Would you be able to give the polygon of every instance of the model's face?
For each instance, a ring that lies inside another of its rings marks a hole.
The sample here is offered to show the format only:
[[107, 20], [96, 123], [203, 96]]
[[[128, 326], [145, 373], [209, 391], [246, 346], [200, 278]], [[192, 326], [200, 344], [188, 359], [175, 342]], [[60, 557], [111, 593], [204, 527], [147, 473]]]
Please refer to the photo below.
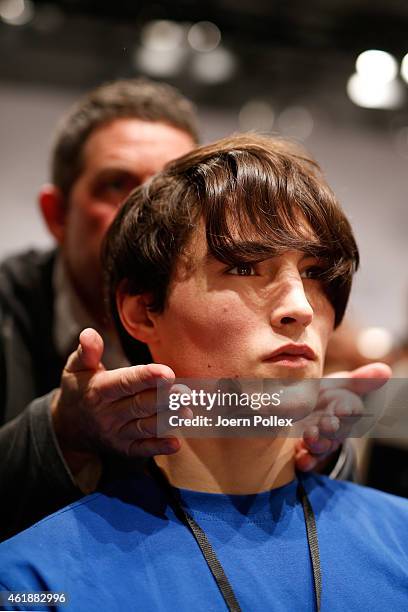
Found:
[[280, 256], [271, 258], [256, 264], [244, 263], [233, 268], [207, 256], [204, 231], [193, 240], [194, 246], [188, 257], [189, 263], [194, 265], [192, 271], [186, 275], [182, 261], [178, 263], [174, 280], [170, 286], [166, 308], [163, 313], [152, 315], [156, 334], [149, 345], [155, 360], [171, 367], [178, 377], [196, 377], [313, 378], [322, 376], [325, 350], [334, 325], [334, 310], [326, 296], [321, 282], [315, 279], [317, 260], [299, 251], [289, 251]]
[[99, 313], [102, 308], [102, 286], [100, 262], [101, 243], [120, 206], [131, 190], [145, 181], [163, 168], [166, 163], [188, 152], [195, 146], [191, 137], [183, 131], [159, 122], [148, 122], [136, 119], [117, 119], [93, 132], [85, 144], [83, 152], [83, 171], [73, 186], [67, 205], [67, 215], [63, 240], [61, 244], [64, 258], [77, 290], [84, 302], [93, 313]]

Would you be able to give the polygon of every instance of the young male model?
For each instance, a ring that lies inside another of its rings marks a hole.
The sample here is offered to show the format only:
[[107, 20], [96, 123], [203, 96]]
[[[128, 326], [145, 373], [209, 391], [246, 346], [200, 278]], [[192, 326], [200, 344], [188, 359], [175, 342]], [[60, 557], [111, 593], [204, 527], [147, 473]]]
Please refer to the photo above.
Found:
[[[298, 476], [295, 470], [295, 438], [192, 438], [183, 440], [178, 454], [156, 457], [143, 471], [124, 475], [123, 480], [62, 510], [0, 546], [0, 584], [2, 590], [65, 592], [69, 601], [60, 610], [222, 610], [275, 611], [316, 610], [342, 611], [404, 609], [408, 607], [408, 505], [405, 500], [319, 475]], [[113, 314], [127, 354], [131, 355], [136, 341], [146, 342], [156, 363], [166, 364], [177, 377], [214, 378], [304, 379], [321, 377], [328, 338], [343, 317], [359, 255], [348, 221], [315, 164], [306, 154], [283, 141], [244, 134], [192, 151], [132, 193], [108, 232], [104, 260]], [[123, 433], [132, 445], [138, 425], [127, 425]]]

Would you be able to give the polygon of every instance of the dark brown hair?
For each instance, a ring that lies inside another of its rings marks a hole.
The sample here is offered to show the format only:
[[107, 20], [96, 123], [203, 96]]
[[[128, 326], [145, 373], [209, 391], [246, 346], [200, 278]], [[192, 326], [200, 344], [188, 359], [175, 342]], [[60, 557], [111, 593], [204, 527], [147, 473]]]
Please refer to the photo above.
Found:
[[91, 133], [102, 125], [120, 118], [134, 118], [154, 122], [162, 122], [182, 130], [189, 134], [196, 144], [198, 140], [197, 117], [192, 103], [179, 93], [175, 88], [163, 83], [156, 83], [143, 78], [138, 79], [120, 80], [102, 85], [89, 93], [75, 104], [58, 126], [51, 157], [51, 179], [67, 198], [74, 183], [82, 171], [83, 165], [82, 153], [84, 145]]
[[350, 225], [337, 200], [325, 181], [316, 162], [297, 146], [280, 139], [244, 134], [231, 137], [197, 149], [171, 163], [150, 181], [133, 192], [117, 216], [107, 234], [103, 256], [111, 309], [129, 357], [129, 340], [121, 325], [116, 308], [116, 293], [120, 284], [125, 282], [125, 290], [131, 294], [149, 293], [152, 297], [150, 308], [160, 313], [165, 306], [167, 292], [176, 260], [185, 250], [199, 223], [204, 222], [209, 253], [222, 262], [232, 265], [244, 262], [254, 262], [291, 250], [299, 250], [319, 258], [318, 275], [335, 310], [335, 326], [342, 320], [350, 292], [353, 274], [359, 263], [358, 251]]

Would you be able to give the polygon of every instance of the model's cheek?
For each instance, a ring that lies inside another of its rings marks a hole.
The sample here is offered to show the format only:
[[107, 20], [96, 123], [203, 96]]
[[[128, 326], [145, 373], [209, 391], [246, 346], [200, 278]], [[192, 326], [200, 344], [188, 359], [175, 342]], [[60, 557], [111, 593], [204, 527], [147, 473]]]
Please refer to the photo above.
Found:
[[323, 342], [333, 331], [335, 319], [335, 311], [333, 306], [327, 296], [316, 284], [307, 295], [307, 298], [313, 309], [314, 316], [313, 317], [313, 327], [318, 330]]
[[323, 374], [325, 358], [328, 342], [333, 332], [334, 324], [334, 311], [329, 310], [321, 316], [316, 320], [314, 331], [317, 337], [316, 340], [316, 349], [319, 343], [319, 358], [319, 367], [320, 371], [318, 376], [322, 376]]
[[253, 334], [251, 330], [257, 327], [251, 323], [248, 313], [235, 305], [208, 299], [201, 303], [197, 298], [189, 300], [185, 297], [184, 302], [173, 303], [173, 308], [169, 309], [166, 325], [168, 331], [170, 325], [174, 349], [171, 356], [175, 363], [176, 372], [195, 372], [197, 376], [232, 376], [241, 372], [246, 363], [248, 351]]
[[326, 350], [327, 345], [330, 338], [334, 330], [335, 318], [335, 312], [334, 308], [327, 298], [323, 304], [322, 302], [322, 307], [320, 313], [319, 319], [321, 328], [321, 334], [324, 350]]
[[197, 323], [196, 331], [201, 343], [204, 341], [206, 348], [215, 350], [235, 350], [238, 354], [242, 349], [245, 344], [245, 341], [251, 329], [254, 327], [251, 323], [250, 312], [248, 316], [244, 316], [248, 313], [237, 308], [229, 308], [224, 306], [219, 308], [209, 308], [206, 317]]
[[207, 291], [205, 286], [200, 283], [195, 284], [186, 282], [185, 287], [182, 283], [175, 292], [169, 304], [173, 312], [177, 317], [189, 336], [198, 338], [201, 345], [216, 344], [227, 342], [236, 342], [254, 317], [253, 311], [233, 292], [225, 292]]

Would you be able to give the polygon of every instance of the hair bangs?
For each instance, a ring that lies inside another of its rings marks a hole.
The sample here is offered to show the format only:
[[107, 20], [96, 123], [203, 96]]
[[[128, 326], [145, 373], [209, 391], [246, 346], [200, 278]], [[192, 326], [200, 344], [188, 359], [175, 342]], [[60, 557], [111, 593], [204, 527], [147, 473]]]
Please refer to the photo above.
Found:
[[202, 213], [204, 219], [209, 253], [217, 259], [231, 265], [244, 261], [253, 262], [282, 254], [289, 250], [298, 250], [318, 259], [321, 270], [321, 279], [328, 283], [351, 276], [358, 264], [358, 251], [354, 242], [346, 242], [343, 237], [352, 231], [344, 216], [339, 224], [338, 204], [332, 192], [317, 176], [316, 165], [309, 162], [305, 171], [305, 159], [299, 165], [296, 159], [275, 159], [271, 156], [258, 156], [256, 152], [236, 150], [224, 153], [218, 158], [195, 168], [195, 180]]

